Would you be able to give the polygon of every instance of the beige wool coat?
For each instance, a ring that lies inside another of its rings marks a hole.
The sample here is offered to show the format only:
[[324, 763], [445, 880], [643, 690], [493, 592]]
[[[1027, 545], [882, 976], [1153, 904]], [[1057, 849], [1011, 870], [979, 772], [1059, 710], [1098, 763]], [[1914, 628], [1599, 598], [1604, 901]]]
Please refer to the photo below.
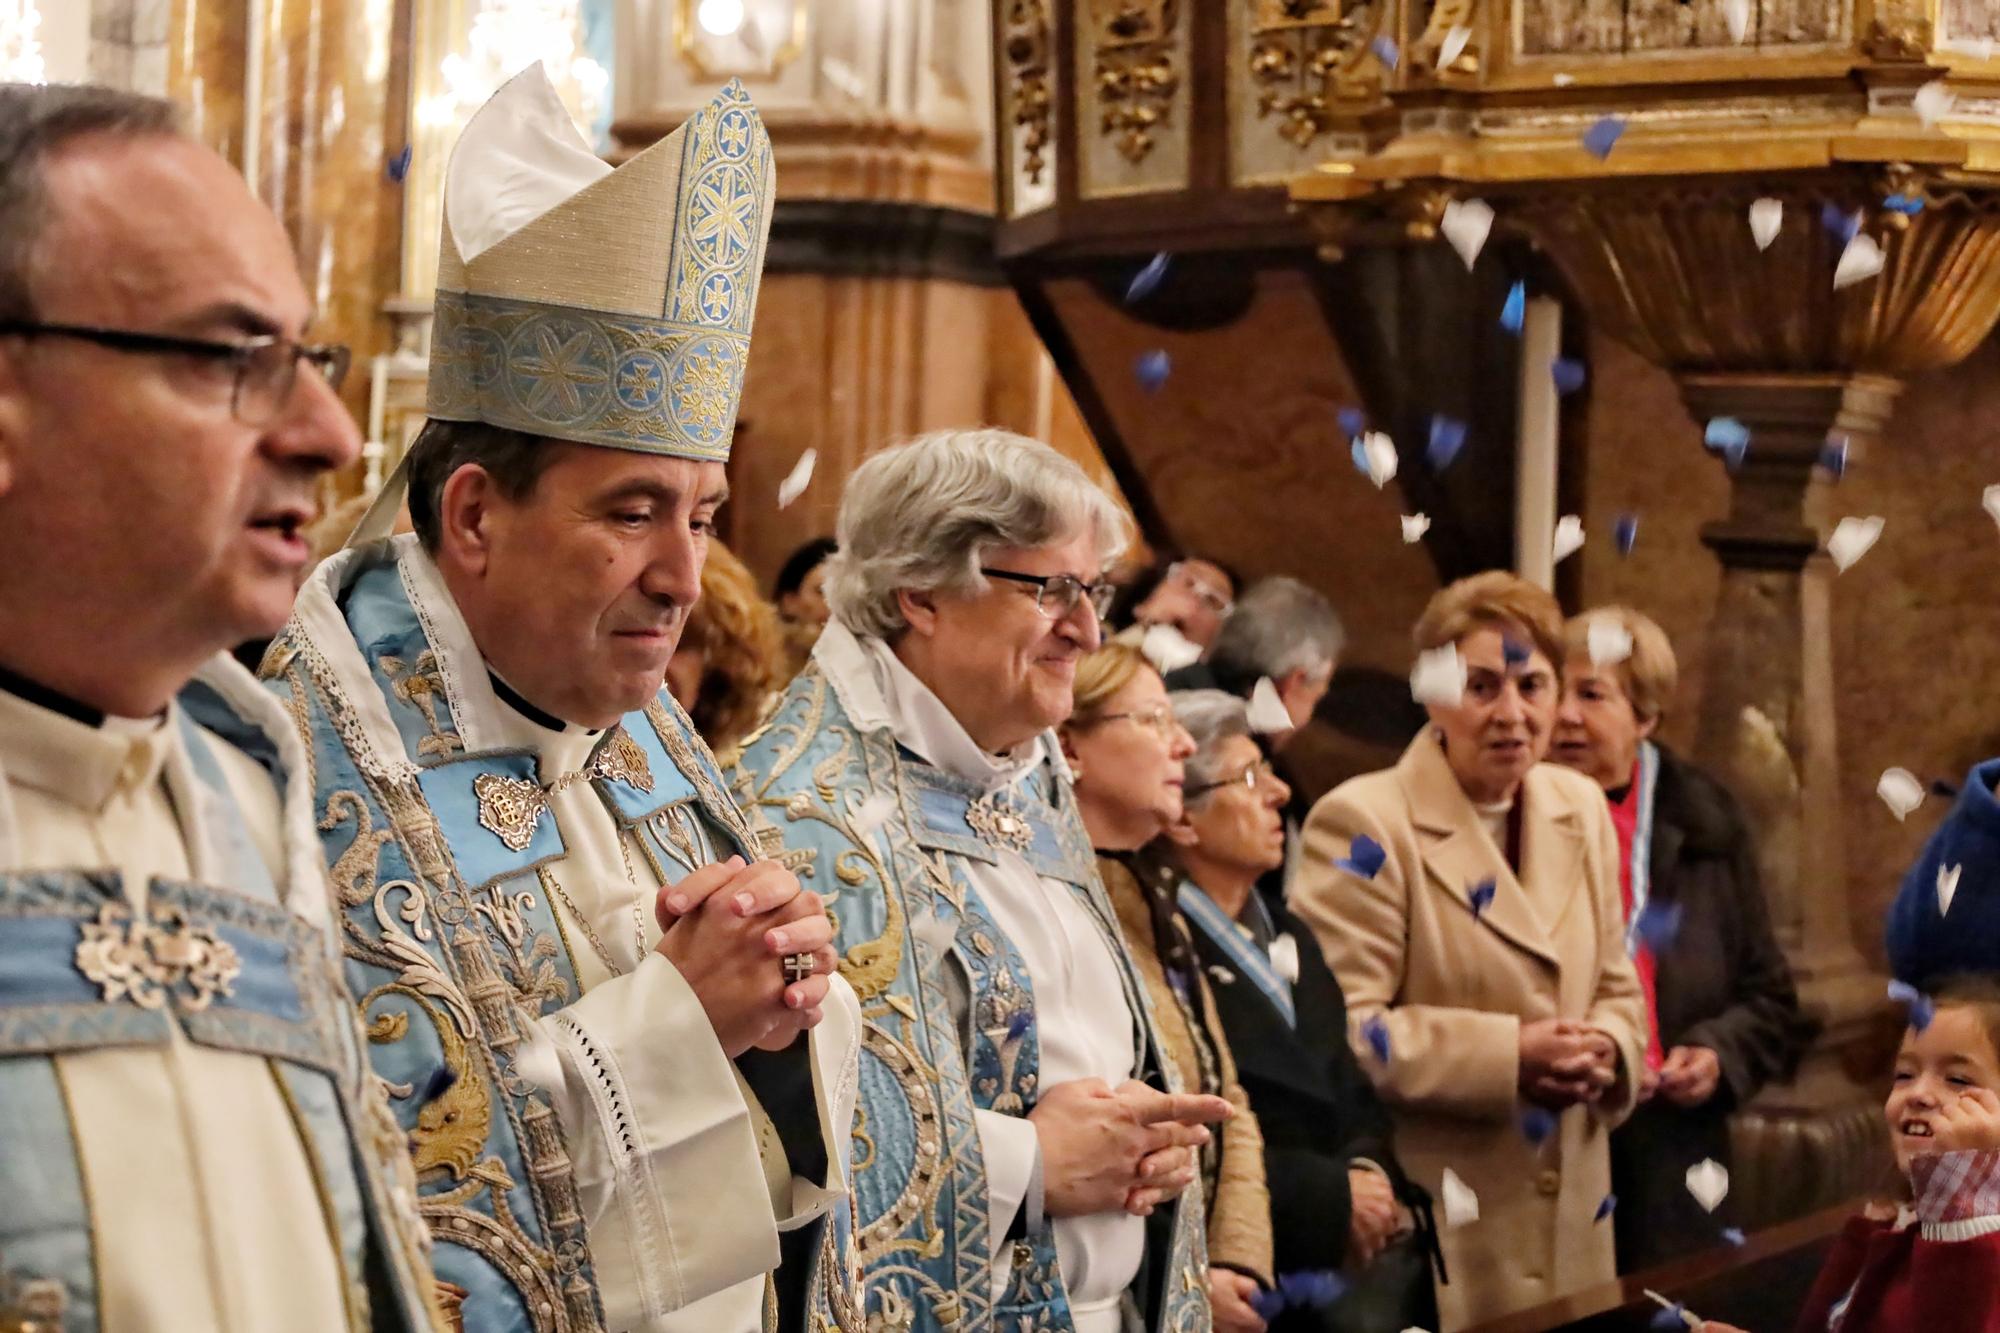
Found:
[[[1350, 779], [1318, 802], [1308, 818], [1290, 905], [1312, 928], [1347, 997], [1352, 1042], [1394, 1116], [1398, 1152], [1409, 1174], [1435, 1195], [1450, 1283], [1440, 1288], [1441, 1333], [1534, 1305], [1615, 1275], [1612, 1222], [1593, 1220], [1611, 1187], [1607, 1136], [1633, 1104], [1644, 1055], [1645, 1002], [1624, 943], [1617, 838], [1600, 788], [1580, 774], [1548, 764], [1535, 766], [1520, 785], [1522, 870], [1516, 876], [1451, 771], [1436, 736], [1427, 728], [1393, 768]], [[1621, 1051], [1620, 1081], [1597, 1106], [1570, 1108], [1538, 1149], [1520, 1129], [1518, 1042], [1521, 1023], [1551, 1016], [1581, 1021], [1608, 1033]], [[1447, 1167], [1478, 1196], [1479, 1219], [1459, 1228], [1446, 1228], [1441, 1180]], [[1386, 862], [1368, 879], [1336, 866], [1360, 833], [1382, 845]], [[1389, 1060], [1378, 1059], [1363, 1028], [1379, 1015], [1389, 1032]], [[1491, 905], [1476, 917], [1470, 891], [1489, 877], [1496, 885]]]

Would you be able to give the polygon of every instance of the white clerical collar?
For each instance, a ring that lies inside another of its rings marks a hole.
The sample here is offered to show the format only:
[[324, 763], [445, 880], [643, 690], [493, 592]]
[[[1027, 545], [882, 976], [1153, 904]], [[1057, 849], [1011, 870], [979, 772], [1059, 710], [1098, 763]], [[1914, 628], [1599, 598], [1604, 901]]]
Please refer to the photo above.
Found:
[[816, 643], [813, 656], [841, 699], [855, 725], [864, 731], [888, 728], [899, 743], [931, 765], [992, 790], [1013, 784], [1049, 754], [1046, 735], [1037, 736], [997, 756], [982, 750], [938, 696], [903, 664], [886, 642], [872, 636], [856, 636], [837, 621], [831, 622]]

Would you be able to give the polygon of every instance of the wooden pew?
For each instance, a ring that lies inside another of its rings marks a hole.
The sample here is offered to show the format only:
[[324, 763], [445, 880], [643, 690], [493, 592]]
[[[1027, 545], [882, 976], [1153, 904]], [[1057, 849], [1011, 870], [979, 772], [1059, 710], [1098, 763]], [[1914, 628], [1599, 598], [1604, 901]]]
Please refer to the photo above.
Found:
[[1700, 1317], [1731, 1323], [1752, 1333], [1788, 1333], [1840, 1229], [1862, 1206], [1858, 1201], [1838, 1205], [1751, 1235], [1743, 1247], [1722, 1247], [1627, 1277], [1589, 1287], [1552, 1302], [1477, 1325], [1467, 1333], [1636, 1333], [1647, 1330], [1659, 1307], [1642, 1293], [1648, 1288], [1678, 1302]]

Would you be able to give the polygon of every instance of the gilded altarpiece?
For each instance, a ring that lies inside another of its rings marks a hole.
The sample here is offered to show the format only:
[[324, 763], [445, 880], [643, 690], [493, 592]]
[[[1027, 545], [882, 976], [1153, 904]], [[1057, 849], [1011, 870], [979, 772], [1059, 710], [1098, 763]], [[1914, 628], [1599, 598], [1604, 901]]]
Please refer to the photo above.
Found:
[[1684, 3], [1680, 0], [1526, 0], [1514, 10], [1518, 38], [1516, 50], [1523, 57], [1596, 56], [1712, 50], [1719, 54], [1742, 49], [1746, 54], [1776, 46], [1822, 46], [1850, 41], [1849, 5], [1841, 0], [1751, 0], [1748, 25], [1740, 43], [1730, 28], [1725, 5], [1717, 3]]
[[1991, 0], [1943, 0], [1941, 39], [1952, 47], [1990, 56], [1993, 44], [2000, 43], [2000, 7]]
[[1188, 27], [1191, 0], [1087, 0], [1076, 46], [1076, 77], [1079, 100], [1079, 191], [1085, 198], [1183, 189], [1188, 185], [1190, 152], [1190, 49]]
[[999, 185], [1003, 213], [1009, 217], [1022, 216], [1054, 203], [1057, 149], [1053, 131], [1058, 72], [1050, 0], [999, 0], [1003, 10], [998, 67], [998, 114], [996, 131], [1004, 147]]
[[[1231, 143], [1231, 178], [1237, 184], [1277, 184], [1327, 158], [1355, 155], [1366, 150], [1355, 118], [1381, 101], [1390, 74], [1378, 38], [1395, 39], [1394, 0], [1237, 0], [1229, 6], [1228, 100]], [[1450, 7], [1470, 9], [1471, 0], [1444, 0]]]

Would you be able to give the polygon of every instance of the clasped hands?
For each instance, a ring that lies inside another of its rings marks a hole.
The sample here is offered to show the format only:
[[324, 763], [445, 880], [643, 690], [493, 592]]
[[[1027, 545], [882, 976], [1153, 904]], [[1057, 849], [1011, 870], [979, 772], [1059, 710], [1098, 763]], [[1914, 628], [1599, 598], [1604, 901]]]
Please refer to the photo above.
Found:
[[[663, 933], [655, 951], [670, 961], [699, 999], [725, 1053], [732, 1059], [749, 1049], [782, 1050], [819, 1021], [838, 957], [832, 946], [833, 926], [818, 895], [803, 889], [797, 877], [779, 861], [746, 862], [740, 856], [700, 868], [658, 892], [654, 912]], [[794, 954], [812, 954], [816, 963], [815, 974], [787, 985], [782, 960]]]
[[1162, 1092], [1131, 1079], [1114, 1088], [1100, 1079], [1083, 1079], [1049, 1086], [1027, 1118], [1037, 1131], [1042, 1157], [1045, 1210], [1051, 1218], [1120, 1211], [1143, 1217], [1180, 1195], [1197, 1176], [1196, 1152], [1211, 1139], [1207, 1127], [1231, 1119], [1235, 1110], [1224, 1098], [1202, 1094]]
[[1564, 1019], [1540, 1019], [1520, 1025], [1518, 1086], [1525, 1100], [1557, 1112], [1577, 1104], [1598, 1102], [1617, 1083], [1620, 1053], [1609, 1035], [1582, 1023]]

